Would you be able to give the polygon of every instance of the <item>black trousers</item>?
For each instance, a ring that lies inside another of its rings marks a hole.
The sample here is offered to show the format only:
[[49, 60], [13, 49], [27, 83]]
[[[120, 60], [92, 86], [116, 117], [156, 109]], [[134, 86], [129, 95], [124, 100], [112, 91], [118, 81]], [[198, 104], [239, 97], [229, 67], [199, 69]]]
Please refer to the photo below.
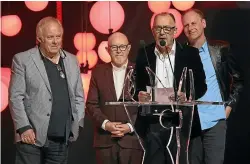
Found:
[[143, 152], [142, 150], [134, 149], [130, 149], [121, 147], [121, 146], [117, 143], [110, 147], [99, 148], [95, 148], [96, 150], [96, 156], [97, 164], [141, 164], [142, 160]]
[[190, 139], [190, 146], [189, 150], [190, 154], [189, 153], [190, 164], [223, 164], [224, 160], [225, 142], [227, 125], [225, 120], [220, 120], [215, 126], [209, 129], [207, 129], [201, 132], [201, 134]]
[[68, 154], [68, 145], [66, 145], [64, 141], [48, 140], [46, 146], [42, 147], [34, 146], [36, 145], [25, 144], [21, 142], [18, 142], [16, 145], [16, 159], [15, 164], [67, 164]]

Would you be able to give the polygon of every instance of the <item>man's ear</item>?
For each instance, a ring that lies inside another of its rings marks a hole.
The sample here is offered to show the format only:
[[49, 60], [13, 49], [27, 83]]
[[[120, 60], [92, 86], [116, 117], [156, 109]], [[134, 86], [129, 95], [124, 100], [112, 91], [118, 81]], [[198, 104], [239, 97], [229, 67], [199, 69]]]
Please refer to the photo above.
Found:
[[127, 49], [128, 49], [129, 52], [131, 48], [131, 44], [129, 44]]
[[175, 26], [174, 33], [175, 35], [177, 32], [177, 28]]
[[42, 41], [41, 37], [36, 37], [37, 40], [40, 44]]
[[203, 28], [206, 28], [206, 20], [204, 19], [202, 19], [202, 22]]

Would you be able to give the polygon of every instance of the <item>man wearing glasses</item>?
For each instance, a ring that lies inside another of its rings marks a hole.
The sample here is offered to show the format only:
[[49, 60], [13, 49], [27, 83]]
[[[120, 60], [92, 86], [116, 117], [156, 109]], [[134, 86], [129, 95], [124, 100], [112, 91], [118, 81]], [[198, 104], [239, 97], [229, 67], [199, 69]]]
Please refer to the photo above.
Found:
[[62, 44], [63, 28], [59, 20], [52, 17], [45, 17], [38, 22], [36, 30], [36, 35], [39, 45], [33, 48], [15, 55], [13, 59], [12, 67], [12, 71], [9, 91], [10, 95], [9, 100], [10, 110], [14, 124], [16, 144], [16, 164], [46, 164], [50, 163], [59, 164], [67, 164], [69, 141], [74, 141], [78, 138], [79, 125], [83, 126], [84, 108], [84, 102], [82, 82], [80, 74], [79, 65], [75, 56], [61, 49]]
[[[194, 77], [195, 99], [197, 99], [204, 95], [206, 91], [205, 75], [199, 54], [198, 49], [184, 45], [179, 44], [174, 38], [174, 34], [176, 33], [176, 25], [174, 16], [169, 13], [161, 13], [155, 16], [152, 31], [155, 41], [155, 42], [143, 48], [139, 49], [138, 55], [136, 61], [136, 93], [140, 102], [149, 102], [152, 96], [146, 92], [146, 86], [151, 86], [149, 77], [145, 68], [150, 67], [151, 69], [161, 81], [155, 82], [157, 88], [173, 88], [176, 90], [179, 83], [183, 68], [186, 67], [193, 70]], [[173, 160], [171, 158], [175, 159], [176, 151], [176, 145], [175, 134], [170, 138], [170, 130], [162, 128], [157, 118], [143, 116], [145, 114], [141, 107], [138, 111], [139, 111], [135, 125], [135, 129], [144, 141], [146, 151], [145, 164], [165, 164], [167, 163], [172, 164]], [[197, 119], [197, 110], [195, 110], [193, 126], [196, 126]], [[184, 94], [179, 94], [178, 98], [183, 101], [185, 98]], [[152, 111], [160, 114], [162, 110], [170, 107], [165, 108]], [[168, 152], [166, 146], [170, 143], [169, 147], [171, 152]], [[163, 41], [165, 45], [162, 44]]]
[[[95, 126], [94, 148], [96, 149], [96, 159], [98, 164], [139, 164], [142, 158], [142, 151], [134, 132], [133, 126], [130, 124], [124, 108], [120, 106], [106, 106], [104, 102], [109, 102], [120, 101], [123, 97], [123, 88], [127, 88], [125, 81], [129, 68], [133, 67], [132, 63], [128, 61], [128, 57], [131, 47], [126, 36], [119, 32], [115, 32], [108, 39], [108, 47], [106, 47], [107, 52], [111, 55], [111, 63], [99, 65], [93, 70], [86, 104], [87, 108], [87, 112], [93, 119]], [[137, 107], [127, 107], [133, 122], [135, 121], [137, 114]], [[125, 99], [130, 101], [130, 97], [125, 91]]]

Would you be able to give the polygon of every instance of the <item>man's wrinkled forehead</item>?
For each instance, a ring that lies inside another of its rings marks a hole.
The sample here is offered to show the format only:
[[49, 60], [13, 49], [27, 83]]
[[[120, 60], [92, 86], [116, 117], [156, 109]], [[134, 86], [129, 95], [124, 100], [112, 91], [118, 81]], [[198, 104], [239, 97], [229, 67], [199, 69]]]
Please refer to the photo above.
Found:
[[157, 16], [154, 20], [154, 26], [175, 26], [175, 22], [171, 16], [169, 15], [161, 15]]
[[194, 19], [198, 20], [203, 19], [202, 16], [195, 12], [196, 11], [191, 10], [189, 11], [188, 11], [185, 13], [184, 14], [182, 19], [184, 20], [189, 19]]

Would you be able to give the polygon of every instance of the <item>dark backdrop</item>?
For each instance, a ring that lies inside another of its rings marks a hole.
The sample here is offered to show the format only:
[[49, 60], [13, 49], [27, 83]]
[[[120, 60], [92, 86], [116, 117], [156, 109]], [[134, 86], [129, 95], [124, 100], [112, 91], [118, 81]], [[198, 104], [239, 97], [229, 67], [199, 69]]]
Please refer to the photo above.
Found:
[[[209, 39], [215, 39], [226, 40], [232, 43], [233, 51], [243, 71], [245, 78], [245, 89], [241, 96], [240, 102], [235, 112], [232, 113], [228, 121], [227, 147], [225, 155], [225, 164], [235, 164], [250, 163], [249, 155], [250, 137], [249, 119], [250, 109], [250, 98], [249, 94], [250, 88], [249, 82], [250, 76], [250, 54], [249, 50], [250, 42], [250, 16], [249, 3], [245, 2], [196, 2], [194, 7], [203, 10], [207, 18], [207, 26], [206, 33]], [[14, 37], [6, 37], [1, 34], [1, 67], [10, 67], [12, 58], [16, 53], [27, 50], [35, 45], [35, 29], [36, 25], [40, 19], [46, 16], [56, 16], [56, 2], [50, 2], [47, 8], [43, 11], [34, 13], [26, 8], [23, 2], [2, 2], [2, 15], [13, 14], [19, 15], [22, 21], [23, 26], [20, 33]], [[124, 24], [120, 30], [127, 35], [132, 45], [130, 58], [133, 62], [136, 56], [136, 52], [139, 46], [139, 40], [145, 40], [146, 44], [153, 41], [149, 25], [152, 14], [147, 5], [147, 2], [120, 2], [124, 9], [126, 14]], [[81, 27], [81, 21], [85, 22], [85, 16], [81, 15], [87, 10], [81, 11], [81, 5], [83, 5], [87, 2], [63, 2], [63, 24], [65, 29], [64, 42], [64, 49], [75, 54], [77, 51], [73, 44], [74, 35], [78, 32], [85, 31], [86, 29]], [[71, 145], [69, 156], [69, 164], [95, 164], [95, 154], [92, 147], [93, 139], [93, 126], [89, 118], [86, 116], [84, 129], [80, 133], [79, 139]], [[1, 156], [3, 164], [14, 164], [15, 148], [13, 144], [13, 126], [8, 107], [1, 114]], [[96, 51], [100, 42], [107, 39], [108, 35], [100, 34], [89, 23], [86, 31], [95, 33], [97, 40], [95, 49]], [[181, 42], [185, 41], [183, 34], [177, 39]], [[88, 12], [91, 7], [95, 2], [90, 2], [88, 5]], [[98, 63], [103, 63], [99, 59]]]

